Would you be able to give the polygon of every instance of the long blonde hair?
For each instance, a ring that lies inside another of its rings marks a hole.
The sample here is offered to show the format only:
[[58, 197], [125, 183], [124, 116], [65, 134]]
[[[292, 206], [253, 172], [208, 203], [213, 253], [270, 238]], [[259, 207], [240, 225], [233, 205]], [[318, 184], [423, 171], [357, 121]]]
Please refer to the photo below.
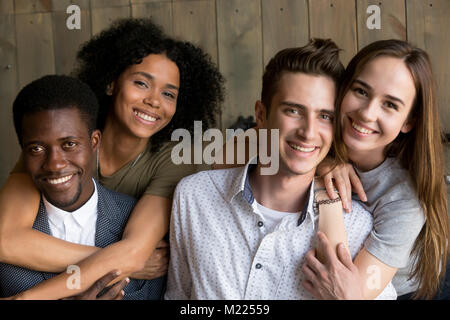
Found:
[[[417, 194], [425, 215], [426, 221], [415, 243], [411, 254], [414, 258], [415, 268], [410, 276], [419, 280], [419, 288], [413, 297], [427, 299], [432, 298], [439, 288], [439, 284], [445, 275], [448, 249], [449, 223], [447, 209], [447, 197], [444, 179], [443, 136], [439, 119], [434, 78], [429, 57], [426, 52], [403, 41], [397, 40], [382, 40], [370, 44], [358, 52], [347, 67], [337, 100], [337, 114], [340, 114], [341, 102], [355, 79], [361, 72], [367, 63], [379, 56], [389, 56], [402, 59], [412, 75], [416, 90], [415, 100], [409, 116], [414, 124], [413, 130], [405, 134], [401, 132], [397, 137], [386, 149], [386, 155], [398, 158], [403, 166], [408, 170], [414, 182]], [[338, 156], [347, 160], [346, 147], [343, 140], [342, 121], [336, 121], [336, 151]]]

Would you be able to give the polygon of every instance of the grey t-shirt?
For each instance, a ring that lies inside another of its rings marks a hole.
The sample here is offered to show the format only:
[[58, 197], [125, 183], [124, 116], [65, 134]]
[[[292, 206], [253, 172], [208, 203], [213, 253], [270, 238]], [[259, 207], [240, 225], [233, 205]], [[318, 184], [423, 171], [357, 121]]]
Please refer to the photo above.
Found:
[[375, 169], [365, 172], [355, 169], [360, 178], [367, 196], [368, 202], [361, 202], [358, 196], [353, 193], [353, 199], [357, 200], [374, 216], [374, 227], [365, 242], [365, 248], [382, 262], [398, 270], [392, 281], [398, 295], [402, 295], [416, 290], [418, 285], [414, 279], [408, 280], [409, 275], [413, 267], [413, 262], [410, 254], [415, 241], [419, 234], [425, 222], [425, 216], [418, 200], [413, 182], [407, 170], [402, 167], [396, 158], [388, 158]]

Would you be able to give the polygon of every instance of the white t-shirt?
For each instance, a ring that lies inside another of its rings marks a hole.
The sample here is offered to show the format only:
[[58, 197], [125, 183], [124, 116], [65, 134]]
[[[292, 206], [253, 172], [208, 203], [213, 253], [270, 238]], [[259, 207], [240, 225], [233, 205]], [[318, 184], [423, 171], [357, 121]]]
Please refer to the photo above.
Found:
[[295, 213], [288, 212], [284, 212], [271, 209], [264, 206], [260, 204], [255, 200], [256, 205], [257, 209], [261, 214], [263, 218], [263, 223], [265, 224], [266, 228], [269, 232], [273, 232], [276, 226], [282, 221], [284, 217], [291, 215], [293, 216], [297, 215], [299, 216], [301, 212], [293, 212]]

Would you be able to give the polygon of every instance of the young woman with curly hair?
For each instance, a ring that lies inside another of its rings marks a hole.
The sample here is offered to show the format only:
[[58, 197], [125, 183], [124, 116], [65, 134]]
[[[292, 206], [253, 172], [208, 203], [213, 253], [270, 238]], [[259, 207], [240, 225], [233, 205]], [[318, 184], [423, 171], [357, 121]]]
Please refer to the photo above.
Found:
[[[40, 195], [28, 175], [23, 173], [20, 161], [7, 180], [0, 193], [0, 261], [36, 270], [63, 273], [26, 292], [18, 298], [41, 299], [57, 299], [74, 295], [87, 289], [98, 279], [116, 268], [122, 272], [118, 280], [130, 276], [134, 278], [149, 279], [162, 276], [168, 267], [160, 263], [168, 260], [155, 249], [168, 230], [172, 194], [178, 181], [185, 176], [196, 172], [193, 165], [175, 165], [171, 160], [171, 150], [174, 145], [170, 140], [173, 129], [183, 128], [193, 132], [194, 120], [201, 120], [204, 128], [214, 127], [223, 97], [223, 78], [206, 53], [191, 44], [167, 38], [151, 21], [143, 19], [125, 19], [117, 22], [87, 42], [77, 54], [78, 66], [73, 74], [88, 84], [97, 96], [100, 106], [98, 126], [102, 131], [102, 140], [97, 157], [96, 175], [100, 183], [110, 189], [127, 194], [139, 199], [130, 217], [121, 241], [102, 249], [70, 243], [41, 233], [32, 229], [40, 201]], [[80, 267], [82, 279], [80, 289], [68, 289], [66, 285], [70, 275], [65, 273], [67, 266], [76, 264]]]

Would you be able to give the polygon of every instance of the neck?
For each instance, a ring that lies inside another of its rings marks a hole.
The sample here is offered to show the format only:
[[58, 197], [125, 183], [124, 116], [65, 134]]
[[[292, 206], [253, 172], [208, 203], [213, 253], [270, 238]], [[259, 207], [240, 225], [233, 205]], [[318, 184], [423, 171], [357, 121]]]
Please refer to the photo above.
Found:
[[258, 163], [256, 170], [252, 172], [249, 178], [254, 196], [257, 202], [266, 207], [275, 210], [285, 212], [297, 212], [302, 210], [307, 200], [308, 191], [312, 182], [314, 176], [314, 172], [302, 175], [286, 174], [281, 173], [281, 169], [276, 175], [261, 175], [260, 171], [261, 167]]
[[360, 170], [364, 172], [369, 171], [379, 166], [386, 158], [384, 150], [374, 151], [375, 150], [365, 151], [355, 151], [348, 148], [348, 157], [356, 167]]
[[104, 175], [110, 175], [117, 171], [123, 166], [134, 159], [147, 148], [149, 138], [139, 138], [127, 132], [110, 117], [108, 117], [102, 135], [102, 140], [99, 152], [99, 161], [101, 165], [101, 173]]

